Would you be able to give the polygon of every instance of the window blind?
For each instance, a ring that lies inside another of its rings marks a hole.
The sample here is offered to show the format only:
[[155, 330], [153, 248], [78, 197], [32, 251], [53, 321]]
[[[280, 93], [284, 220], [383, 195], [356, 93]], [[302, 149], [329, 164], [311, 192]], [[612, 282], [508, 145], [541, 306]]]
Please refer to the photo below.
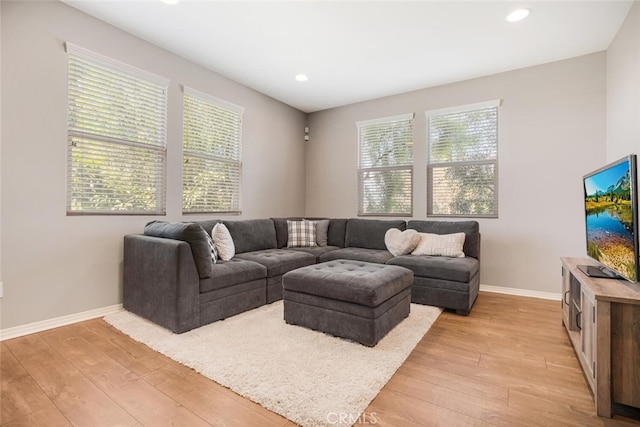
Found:
[[500, 101], [488, 102], [441, 110], [427, 111], [428, 138], [429, 142], [427, 174], [427, 214], [435, 216], [488, 217], [498, 217], [498, 108]]
[[243, 108], [185, 86], [183, 102], [184, 109], [183, 136], [183, 213], [228, 213], [237, 214], [241, 213], [242, 145], [242, 122]]
[[68, 61], [68, 143], [67, 214], [165, 214], [166, 126], [168, 80], [162, 78], [67, 43]]
[[358, 216], [412, 216], [413, 202], [413, 113], [373, 120], [357, 122], [359, 145], [358, 185]]

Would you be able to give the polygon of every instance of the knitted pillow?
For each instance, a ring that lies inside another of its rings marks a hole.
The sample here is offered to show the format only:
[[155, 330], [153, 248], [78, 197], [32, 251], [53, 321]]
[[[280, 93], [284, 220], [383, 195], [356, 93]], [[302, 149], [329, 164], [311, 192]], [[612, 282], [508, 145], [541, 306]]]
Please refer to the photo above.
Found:
[[385, 234], [385, 242], [387, 249], [392, 255], [397, 256], [410, 254], [414, 250], [421, 240], [421, 237], [417, 231], [410, 229], [402, 231], [395, 228], [390, 228]]
[[458, 257], [465, 257], [463, 250], [465, 239], [465, 233], [461, 233], [445, 234], [441, 235], [428, 233], [420, 233], [420, 241], [418, 245], [412, 253], [412, 255], [428, 255], [435, 256]]
[[212, 238], [216, 248], [219, 257], [224, 261], [228, 261], [232, 259], [235, 255], [235, 246], [232, 238], [230, 233], [226, 226], [222, 223], [217, 223], [214, 227], [212, 231]]

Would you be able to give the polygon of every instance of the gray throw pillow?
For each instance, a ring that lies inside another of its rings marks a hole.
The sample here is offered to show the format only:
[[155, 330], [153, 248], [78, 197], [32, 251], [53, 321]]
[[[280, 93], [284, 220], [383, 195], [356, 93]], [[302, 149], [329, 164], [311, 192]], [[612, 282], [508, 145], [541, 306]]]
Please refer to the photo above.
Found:
[[327, 246], [328, 242], [328, 231], [330, 220], [320, 220], [314, 221], [316, 224], [316, 242], [318, 246]]

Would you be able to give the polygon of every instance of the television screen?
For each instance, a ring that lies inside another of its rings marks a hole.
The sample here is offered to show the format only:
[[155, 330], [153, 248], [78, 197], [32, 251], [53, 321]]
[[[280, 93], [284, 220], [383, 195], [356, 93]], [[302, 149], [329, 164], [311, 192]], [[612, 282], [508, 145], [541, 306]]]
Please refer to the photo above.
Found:
[[[636, 155], [630, 155], [584, 176], [584, 192], [586, 223], [587, 254], [615, 274], [600, 268], [603, 277], [611, 277], [620, 276], [636, 283], [638, 276], [638, 241], [636, 159]], [[592, 272], [586, 273], [592, 275], [599, 275]]]

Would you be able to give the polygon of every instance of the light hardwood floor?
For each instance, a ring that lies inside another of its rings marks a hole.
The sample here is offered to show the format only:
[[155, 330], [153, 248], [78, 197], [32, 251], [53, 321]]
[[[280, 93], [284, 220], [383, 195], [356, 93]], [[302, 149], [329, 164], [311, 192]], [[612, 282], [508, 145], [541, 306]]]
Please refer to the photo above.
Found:
[[[481, 293], [470, 315], [466, 317], [444, 312], [398, 371], [357, 421], [362, 425], [399, 426], [639, 426], [640, 422], [620, 417], [605, 419], [596, 416], [591, 395], [561, 322], [560, 302], [487, 293]], [[2, 426], [195, 426], [293, 426], [286, 419], [268, 411], [123, 335], [100, 319], [96, 319], [3, 342], [0, 347], [1, 412], [0, 422]]]

